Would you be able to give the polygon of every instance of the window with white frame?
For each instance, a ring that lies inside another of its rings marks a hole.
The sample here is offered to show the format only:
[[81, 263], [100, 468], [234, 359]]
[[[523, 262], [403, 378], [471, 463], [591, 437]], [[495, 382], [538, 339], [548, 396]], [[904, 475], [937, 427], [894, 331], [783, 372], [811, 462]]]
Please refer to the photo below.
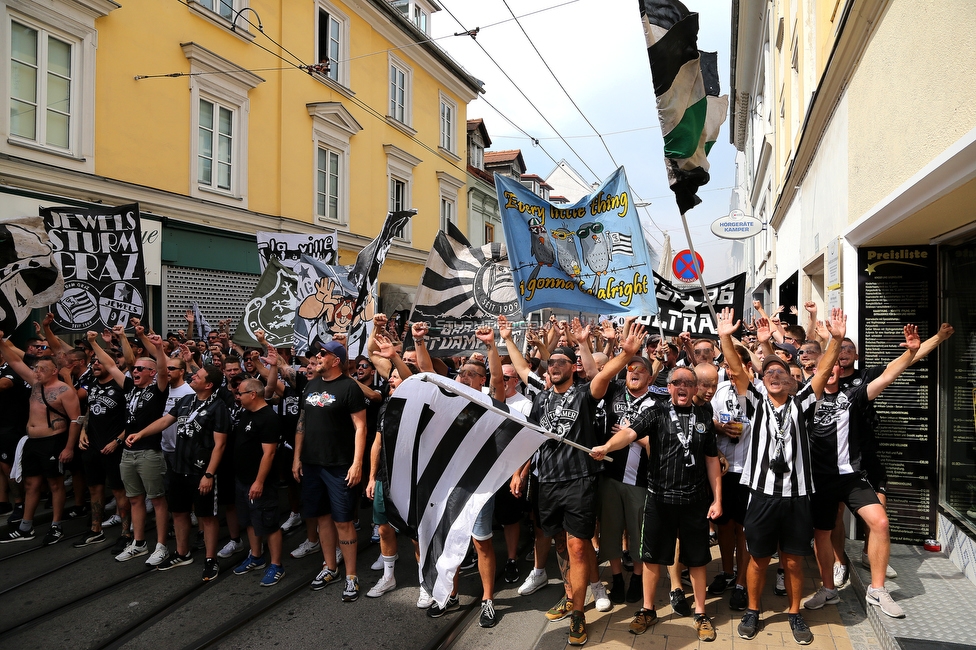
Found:
[[[413, 170], [422, 160], [410, 153], [392, 144], [383, 144], [384, 150], [387, 155], [387, 171], [389, 182], [389, 206], [391, 211], [408, 210], [412, 208], [412, 193]], [[401, 235], [397, 239], [407, 242], [411, 242], [411, 226], [409, 220]]]
[[242, 0], [195, 0], [200, 4], [207, 9], [229, 20], [233, 20], [235, 14], [239, 8], [234, 5], [243, 5]]
[[429, 16], [428, 12], [421, 7], [415, 5], [413, 13], [413, 22], [420, 30], [426, 34], [429, 33], [428, 28], [428, 20]]
[[316, 213], [320, 218], [332, 221], [340, 221], [339, 209], [340, 189], [340, 167], [341, 153], [325, 148], [317, 148], [317, 155]]
[[349, 163], [351, 147], [350, 139], [363, 128], [340, 102], [318, 102], [305, 105], [312, 119], [312, 132], [315, 145], [313, 166], [314, 172], [314, 208], [317, 219], [333, 224], [348, 225], [350, 180]]
[[182, 43], [183, 50], [191, 65], [190, 85], [192, 126], [190, 176], [190, 196], [241, 207], [247, 205], [248, 92], [262, 82], [262, 78], [194, 43]]
[[448, 228], [448, 222], [458, 223], [457, 207], [458, 203], [459, 193], [465, 185], [465, 181], [457, 178], [446, 172], [437, 170], [436, 175], [438, 180], [440, 204], [440, 229], [446, 232]]
[[486, 244], [494, 242], [494, 225], [489, 223], [484, 223], [484, 243]]
[[321, 63], [328, 63], [328, 70], [324, 76], [344, 86], [349, 87], [349, 70], [348, 66], [350, 31], [348, 18], [334, 6], [324, 0], [318, 0], [317, 5], [316, 38], [316, 62]]
[[[108, 15], [118, 5], [87, 0], [48, 0], [44, 2], [0, 1], [0, 138], [0, 153], [90, 173], [94, 171], [95, 44], [97, 35], [95, 19]], [[83, 12], [78, 10], [78, 4], [87, 9]]]
[[484, 147], [479, 143], [471, 140], [469, 144], [469, 164], [478, 169], [484, 169]]
[[396, 120], [402, 123], [406, 123], [407, 87], [409, 77], [408, 72], [395, 62], [391, 62], [390, 67], [390, 110], [389, 115]]
[[440, 202], [440, 230], [447, 232], [449, 223], [457, 224], [457, 220], [455, 212], [455, 203], [447, 198], [441, 197]]
[[456, 122], [457, 106], [453, 101], [441, 94], [440, 99], [440, 135], [439, 146], [448, 152], [452, 153], [456, 153]]

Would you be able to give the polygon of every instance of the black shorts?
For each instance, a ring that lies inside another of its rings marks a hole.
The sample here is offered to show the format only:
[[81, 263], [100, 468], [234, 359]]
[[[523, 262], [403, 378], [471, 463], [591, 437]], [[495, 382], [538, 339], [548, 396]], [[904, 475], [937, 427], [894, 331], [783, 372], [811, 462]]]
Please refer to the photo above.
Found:
[[771, 557], [779, 548], [785, 553], [798, 556], [813, 555], [813, 526], [809, 496], [790, 497], [773, 497], [758, 491], [752, 490], [743, 524], [748, 553], [757, 559]]
[[539, 483], [539, 524], [546, 536], [553, 537], [560, 531], [581, 539], [591, 539], [595, 533], [598, 502], [598, 476], [587, 476], [567, 481]]
[[722, 478], [722, 516], [715, 521], [716, 524], [723, 525], [731, 521], [741, 525], [744, 521], [749, 495], [749, 487], [740, 483], [741, 473], [727, 472]]
[[180, 474], [170, 471], [167, 476], [167, 491], [166, 495], [169, 511], [175, 513], [186, 513], [192, 510], [200, 517], [217, 516], [218, 510], [217, 490], [216, 483], [211, 491], [206, 494], [199, 493], [199, 485], [203, 475], [192, 475]]
[[15, 457], [15, 452], [21, 438], [27, 435], [24, 427], [0, 427], [0, 463], [7, 465], [13, 465]]
[[235, 479], [235, 491], [237, 498], [236, 509], [241, 528], [245, 530], [249, 527], [253, 527], [255, 535], [262, 537], [272, 534], [279, 530], [278, 492], [274, 481], [266, 481], [260, 498], [252, 501], [247, 497], [252, 484], [247, 484]]
[[845, 503], [850, 511], [856, 514], [860, 508], [870, 505], [880, 505], [880, 501], [871, 483], [860, 473], [833, 476], [814, 476], [814, 482], [817, 490], [811, 498], [811, 508], [814, 528], [818, 530], [831, 530], [835, 527], [839, 502]]
[[64, 432], [51, 436], [39, 438], [28, 438], [24, 446], [22, 456], [22, 476], [27, 477], [41, 476], [51, 479], [63, 476], [63, 468], [59, 458], [60, 454], [64, 451], [68, 441], [68, 432]]
[[499, 525], [504, 526], [520, 523], [524, 510], [525, 501], [514, 496], [511, 492], [510, 487], [510, 483], [506, 482], [495, 494], [494, 515], [494, 519]]
[[236, 506], [237, 502], [236, 497], [236, 480], [233, 474], [228, 474], [218, 473], [215, 477], [215, 489], [217, 492], [218, 505], [225, 506]]
[[862, 457], [863, 460], [862, 465], [865, 472], [867, 480], [873, 487], [876, 493], [886, 494], [887, 473], [883, 464], [874, 452], [863, 452]]
[[709, 544], [709, 521], [707, 517], [710, 501], [694, 504], [666, 504], [649, 495], [645, 502], [642, 532], [641, 557], [642, 561], [650, 564], [669, 565], [674, 563], [675, 542], [681, 540], [679, 561], [687, 567], [705, 566], [712, 560]]
[[107, 455], [101, 453], [101, 446], [92, 445], [82, 452], [86, 479], [89, 486], [97, 486], [101, 485], [113, 490], [123, 489], [123, 483], [121, 478], [120, 467], [122, 455], [122, 447], [118, 447], [113, 453]]

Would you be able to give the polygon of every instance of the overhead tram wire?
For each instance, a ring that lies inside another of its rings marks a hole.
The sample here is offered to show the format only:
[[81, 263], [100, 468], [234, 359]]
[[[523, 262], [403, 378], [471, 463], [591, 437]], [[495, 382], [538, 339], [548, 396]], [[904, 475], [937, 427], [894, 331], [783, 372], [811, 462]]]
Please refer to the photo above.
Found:
[[[587, 163], [584, 159], [561, 134], [559, 131], [525, 93], [486, 49], [481, 44], [475, 36], [471, 36], [473, 40], [504, 76], [538, 114], [560, 139], [595, 178], [599, 179], [600, 175], [595, 172]], [[463, 24], [451, 11], [443, 1], [441, 5], [462, 29], [466, 30]]]

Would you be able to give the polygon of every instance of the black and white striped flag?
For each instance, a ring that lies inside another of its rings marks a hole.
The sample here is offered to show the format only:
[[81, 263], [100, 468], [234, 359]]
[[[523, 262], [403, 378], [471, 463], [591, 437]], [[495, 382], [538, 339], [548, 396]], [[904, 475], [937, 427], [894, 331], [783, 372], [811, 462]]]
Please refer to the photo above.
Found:
[[397, 388], [386, 410], [383, 432], [383, 448], [388, 465], [387, 515], [394, 528], [418, 537], [420, 549], [420, 581], [442, 608], [452, 591], [454, 576], [466, 552], [477, 515], [498, 488], [508, 483], [514, 473], [548, 438], [518, 412], [480, 392], [440, 376], [424, 373], [410, 377]]

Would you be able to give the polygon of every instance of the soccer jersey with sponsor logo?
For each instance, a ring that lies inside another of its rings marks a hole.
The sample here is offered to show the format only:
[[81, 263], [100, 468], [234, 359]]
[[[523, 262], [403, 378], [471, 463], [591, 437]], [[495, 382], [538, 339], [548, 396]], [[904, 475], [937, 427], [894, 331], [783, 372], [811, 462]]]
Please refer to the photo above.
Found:
[[[177, 419], [177, 434], [175, 444], [174, 471], [179, 474], [202, 476], [207, 471], [215, 444], [214, 433], [228, 434], [230, 430], [230, 417], [226, 405], [214, 394], [204, 401], [197, 399], [196, 393], [179, 399], [169, 413]], [[233, 453], [225, 448], [224, 454]]]
[[124, 432], [129, 413], [128, 413], [126, 396], [134, 387], [133, 381], [130, 377], [126, 376], [122, 387], [115, 380], [110, 378], [105, 382], [96, 381], [90, 384], [88, 391], [89, 413], [86, 425], [86, 431], [91, 447], [100, 450], [112, 440]]
[[[811, 386], [807, 384], [778, 408], [771, 403], [766, 394], [765, 386], [749, 384], [747, 395], [747, 416], [752, 423], [750, 436], [738, 444], [748, 444], [746, 461], [743, 470], [741, 482], [753, 489], [775, 497], [793, 497], [813, 494], [814, 489], [810, 456], [809, 426], [817, 401]], [[781, 459], [785, 464], [785, 471], [776, 473], [777, 459]]]
[[[600, 444], [596, 427], [596, 413], [599, 400], [594, 399], [590, 392], [590, 383], [573, 383], [566, 392], [560, 394], [551, 389], [546, 390], [535, 397], [530, 418], [549, 431], [563, 436], [588, 448]], [[536, 459], [536, 467], [540, 482], [560, 482], [597, 474], [602, 470], [601, 463], [595, 460], [585, 452], [550, 438], [539, 448]]]
[[870, 404], [867, 393], [868, 383], [863, 382], [856, 386], [852, 385], [846, 390], [840, 390], [835, 393], [825, 392], [817, 404], [813, 415], [810, 433], [811, 450], [813, 462], [813, 471], [816, 476], [852, 474], [861, 470], [862, 466], [861, 452], [863, 445], [863, 433], [868, 424], [865, 414]]
[[[636, 441], [629, 445], [610, 454], [613, 461], [604, 465], [604, 477], [614, 479], [630, 485], [647, 488], [647, 456], [642, 445]], [[605, 398], [609, 405], [608, 413], [610, 429], [607, 434], [607, 438], [613, 434], [612, 425], [632, 422], [640, 413], [654, 405], [661, 398], [648, 390], [642, 396], [634, 397], [623, 382], [614, 382]]]
[[[129, 434], [140, 431], [154, 422], [163, 415], [167, 400], [168, 389], [160, 390], [157, 383], [153, 382], [147, 386], [142, 388], [133, 387], [126, 396], [126, 402], [128, 414], [125, 430]], [[145, 436], [131, 445], [131, 450], [160, 450], [162, 437], [160, 433], [155, 435]]]

